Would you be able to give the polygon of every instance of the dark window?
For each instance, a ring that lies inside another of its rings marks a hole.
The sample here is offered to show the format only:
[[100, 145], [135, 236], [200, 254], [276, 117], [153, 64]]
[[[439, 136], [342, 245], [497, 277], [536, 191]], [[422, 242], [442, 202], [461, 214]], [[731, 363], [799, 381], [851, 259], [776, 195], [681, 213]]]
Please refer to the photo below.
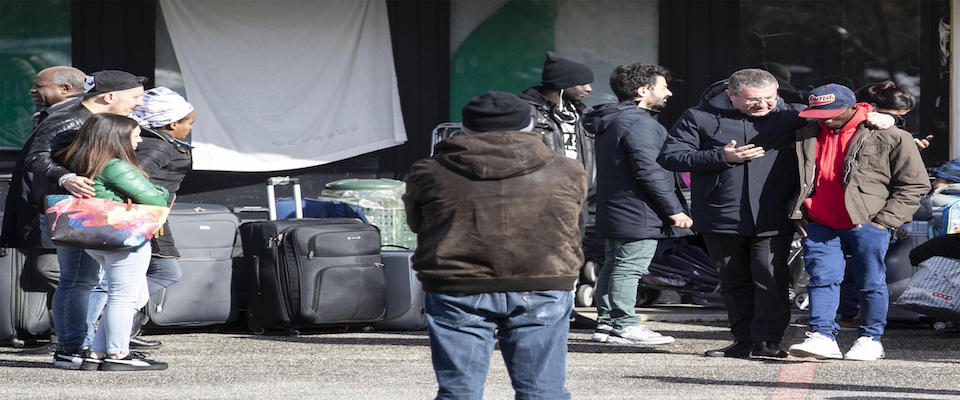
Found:
[[70, 0], [14, 0], [0, 2], [0, 149], [20, 149], [32, 130], [32, 115], [36, 110], [29, 92], [37, 72], [50, 66], [71, 64], [71, 47]]
[[946, 38], [949, 33], [948, 2], [915, 0], [895, 1], [871, 1], [743, 0], [740, 4], [740, 50], [742, 65], [764, 67], [783, 78], [781, 85], [794, 89], [795, 100], [805, 103], [805, 92], [811, 88], [830, 82], [847, 85], [853, 90], [873, 82], [891, 80], [914, 95], [918, 101], [913, 111], [906, 115], [907, 129], [918, 135], [935, 135], [934, 144], [922, 153], [929, 166], [941, 163], [948, 157], [948, 129], [949, 69]]

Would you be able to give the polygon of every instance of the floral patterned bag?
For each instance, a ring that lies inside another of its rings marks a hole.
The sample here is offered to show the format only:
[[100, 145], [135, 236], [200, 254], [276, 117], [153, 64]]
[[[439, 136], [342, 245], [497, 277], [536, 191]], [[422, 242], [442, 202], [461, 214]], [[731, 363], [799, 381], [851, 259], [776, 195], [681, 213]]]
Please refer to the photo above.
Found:
[[102, 250], [114, 250], [128, 248], [137, 248], [148, 242], [161, 228], [169, 213], [169, 208], [166, 207], [119, 202], [100, 198], [80, 198], [69, 195], [47, 195], [46, 200], [47, 209], [45, 213], [48, 231], [53, 242], [60, 246]]

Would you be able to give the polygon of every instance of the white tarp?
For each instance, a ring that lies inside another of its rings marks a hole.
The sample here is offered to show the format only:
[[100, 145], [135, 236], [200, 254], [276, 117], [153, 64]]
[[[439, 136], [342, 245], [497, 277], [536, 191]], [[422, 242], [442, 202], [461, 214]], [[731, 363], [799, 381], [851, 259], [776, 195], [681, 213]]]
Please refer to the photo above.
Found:
[[271, 171], [295, 169], [319, 165], [397, 145], [406, 141], [398, 95], [385, 0], [159, 0], [183, 77], [188, 100], [194, 105], [197, 117], [192, 136], [194, 169], [232, 171]]

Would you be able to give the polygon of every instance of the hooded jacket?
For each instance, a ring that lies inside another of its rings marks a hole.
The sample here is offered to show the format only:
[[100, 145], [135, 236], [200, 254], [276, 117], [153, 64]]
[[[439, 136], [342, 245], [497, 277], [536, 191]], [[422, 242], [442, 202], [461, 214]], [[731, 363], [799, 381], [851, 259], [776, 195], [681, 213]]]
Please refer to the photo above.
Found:
[[654, 112], [640, 108], [633, 102], [602, 105], [586, 115], [584, 122], [585, 129], [596, 135], [597, 181], [597, 205], [596, 228], [603, 237], [627, 239], [652, 239], [691, 233], [685, 229], [673, 229], [669, 215], [687, 211], [675, 174], [662, 168], [656, 161], [668, 132], [654, 117]]
[[[886, 129], [870, 129], [862, 122], [852, 137], [843, 161], [842, 179], [844, 204], [852, 222], [857, 225], [870, 221], [896, 228], [909, 220], [920, 205], [920, 200], [930, 189], [929, 178], [918, 150], [910, 133], [894, 127]], [[796, 133], [795, 149], [798, 159], [798, 195], [792, 203], [791, 218], [800, 219], [805, 217], [804, 200], [814, 191], [817, 172], [817, 139], [821, 130], [818, 121], [812, 121]]]
[[[547, 145], [560, 155], [565, 155], [564, 136], [560, 122], [555, 115], [554, 109], [557, 105], [543, 95], [543, 86], [538, 86], [529, 88], [518, 96], [533, 106], [534, 131], [540, 133]], [[576, 123], [574, 132], [577, 142], [577, 158], [582, 164], [587, 174], [588, 187], [594, 188], [596, 179], [595, 140], [592, 133], [585, 130], [581, 123]], [[583, 118], [584, 104], [580, 102], [572, 102], [579, 117]]]
[[[660, 164], [670, 171], [691, 171], [691, 207], [694, 231], [758, 236], [768, 236], [793, 232], [792, 224], [788, 217], [797, 186], [796, 158], [793, 146], [796, 131], [803, 123], [796, 110], [779, 98], [775, 109], [761, 117], [748, 116], [735, 108], [725, 92], [726, 80], [714, 84], [705, 91], [698, 106], [687, 109], [671, 130], [659, 158]], [[734, 139], [738, 147], [750, 143], [765, 148], [765, 156], [744, 163], [728, 164], [723, 159], [722, 148]]]
[[539, 134], [519, 132], [488, 132], [461, 135], [439, 143], [433, 157], [415, 162], [407, 178], [404, 199], [408, 226], [417, 234], [417, 246], [412, 263], [425, 290], [431, 292], [468, 293], [550, 290], [573, 290], [583, 259], [578, 221], [587, 191], [584, 169], [577, 161], [558, 155], [545, 145]]

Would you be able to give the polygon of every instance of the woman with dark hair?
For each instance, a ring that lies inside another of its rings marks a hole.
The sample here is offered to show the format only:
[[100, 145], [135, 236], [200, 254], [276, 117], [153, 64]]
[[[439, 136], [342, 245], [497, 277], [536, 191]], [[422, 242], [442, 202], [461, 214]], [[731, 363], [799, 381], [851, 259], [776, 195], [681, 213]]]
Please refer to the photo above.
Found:
[[[183, 141], [189, 133], [195, 120], [194, 107], [181, 96], [168, 88], [160, 86], [146, 91], [143, 98], [143, 104], [135, 107], [130, 116], [141, 125], [142, 142], [136, 149], [138, 166], [148, 175], [151, 182], [166, 188], [169, 193], [168, 203], [171, 207], [181, 183], [192, 167], [191, 145]], [[160, 234], [151, 240], [152, 256], [147, 272], [147, 286], [150, 297], [156, 295], [180, 280], [183, 272], [178, 261], [180, 255], [174, 241], [169, 224], [165, 223]], [[96, 322], [103, 310], [106, 300], [106, 285], [102, 284], [94, 288], [90, 296], [87, 319], [88, 331], [83, 344], [88, 347], [92, 344]], [[148, 320], [144, 309], [135, 314], [131, 334], [130, 347], [140, 349], [154, 349], [160, 347], [161, 342], [137, 337], [143, 324]]]
[[[876, 111], [890, 115], [894, 117], [896, 126], [901, 129], [905, 129], [906, 121], [903, 116], [909, 112], [915, 107], [916, 103], [914, 96], [907, 91], [899, 87], [893, 81], [887, 80], [886, 81], [878, 82], [859, 88], [855, 93], [858, 102], [864, 102], [872, 104]], [[922, 150], [928, 147], [933, 137], [930, 135], [923, 138], [914, 138], [915, 144]]]
[[[96, 197], [122, 202], [131, 201], [140, 204], [167, 206], [168, 190], [150, 183], [145, 173], [137, 166], [135, 150], [141, 140], [139, 124], [131, 118], [113, 114], [103, 113], [92, 116], [84, 123], [74, 141], [55, 155], [63, 164], [79, 175], [92, 178]], [[146, 271], [151, 257], [151, 245], [147, 243], [138, 248], [107, 251], [86, 249], [87, 253], [101, 265], [107, 285], [108, 299], [89, 353], [84, 358], [81, 368], [88, 370], [103, 370], [126, 371], [166, 369], [168, 364], [147, 359], [143, 355], [129, 352], [130, 328], [135, 312], [146, 303], [148, 298], [147, 292]]]

